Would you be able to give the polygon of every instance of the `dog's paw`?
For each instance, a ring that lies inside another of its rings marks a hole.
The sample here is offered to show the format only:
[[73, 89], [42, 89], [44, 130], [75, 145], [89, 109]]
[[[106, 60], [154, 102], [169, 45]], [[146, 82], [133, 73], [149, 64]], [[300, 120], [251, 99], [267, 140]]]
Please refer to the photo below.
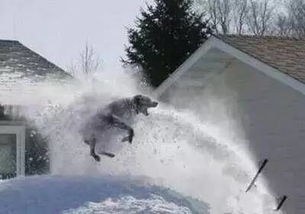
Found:
[[115, 156], [113, 153], [103, 152], [101, 153], [99, 154], [101, 154], [111, 158], [114, 158]]
[[111, 153], [110, 152], [107, 156], [111, 158], [114, 158], [115, 156], [115, 155]]
[[132, 136], [126, 136], [128, 137], [124, 137], [122, 140], [122, 142], [127, 142], [128, 141], [131, 145], [133, 138]]
[[128, 141], [128, 137], [129, 136], [125, 137], [121, 140], [121, 142], [125, 142]]
[[94, 156], [92, 157], [96, 160], [94, 161], [100, 162], [100, 158], [97, 154], [96, 156]]
[[128, 141], [131, 145], [134, 135], [134, 131], [135, 130], [131, 129], [128, 137]]
[[133, 136], [129, 136], [128, 142], [131, 144], [132, 144]]

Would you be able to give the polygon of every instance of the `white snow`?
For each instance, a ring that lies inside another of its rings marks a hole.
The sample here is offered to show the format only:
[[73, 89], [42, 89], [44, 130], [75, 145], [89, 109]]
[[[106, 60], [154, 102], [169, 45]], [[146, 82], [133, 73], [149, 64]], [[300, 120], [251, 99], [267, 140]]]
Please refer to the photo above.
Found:
[[193, 208], [191, 199], [186, 199], [174, 192], [164, 188], [142, 184], [139, 179], [126, 179], [126, 177], [98, 176], [99, 177], [77, 176], [32, 176], [34, 177], [18, 178], [10, 180], [0, 181], [0, 214], [22, 214], [26, 213], [33, 214], [53, 214], [57, 213], [70, 214], [86, 214], [93, 213], [97, 214], [116, 213], [120, 214], [127, 213], [154, 213], [171, 214], [208, 213], [207, 209], [199, 208]]
[[149, 198], [145, 199], [137, 199], [132, 196], [123, 196], [118, 199], [114, 199], [110, 198], [98, 203], [89, 202], [85, 207], [81, 207], [73, 210], [65, 211], [64, 210], [64, 214], [90, 213], [102, 213], [100, 214], [113, 213], [121, 214], [130, 213], [166, 213], [170, 214], [171, 213], [190, 214], [192, 212], [186, 207], [181, 207], [171, 202], [170, 203], [165, 200], [160, 196], [152, 194]]
[[[180, 111], [161, 103], [148, 117], [138, 116], [133, 127], [136, 134], [132, 145], [122, 143], [118, 141], [104, 141], [112, 147], [117, 143], [121, 149], [115, 152], [115, 158], [102, 157], [101, 163], [96, 163], [89, 154], [89, 147], [82, 142], [79, 132], [80, 127], [88, 115], [115, 98], [132, 96], [139, 93], [134, 80], [130, 77], [107, 73], [103, 73], [98, 81], [83, 80], [75, 87], [43, 84], [35, 87], [35, 97], [26, 95], [24, 100], [32, 103], [31, 108], [25, 108], [20, 112], [30, 120], [34, 122], [42, 135], [48, 137], [51, 163], [51, 176], [19, 178], [0, 182], [0, 213], [27, 213], [32, 214], [67, 213], [181, 213], [220, 214], [224, 213], [245, 214], [271, 214], [275, 206], [275, 201], [262, 176], [257, 182], [257, 187], [245, 194], [245, 189], [257, 169], [248, 152], [242, 145], [242, 136], [234, 139], [222, 131], [221, 127], [216, 127], [212, 124], [205, 121], [200, 121], [192, 112]], [[20, 102], [19, 93], [7, 93], [8, 102]], [[209, 212], [207, 204], [211, 205]]]

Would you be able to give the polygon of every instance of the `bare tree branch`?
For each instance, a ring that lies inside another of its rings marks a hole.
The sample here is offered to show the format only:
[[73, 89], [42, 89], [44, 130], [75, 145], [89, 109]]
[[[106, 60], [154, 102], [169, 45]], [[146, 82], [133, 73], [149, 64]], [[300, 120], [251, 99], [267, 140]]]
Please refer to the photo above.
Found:
[[100, 69], [101, 61], [97, 55], [93, 47], [86, 43], [84, 48], [79, 54], [79, 58], [68, 67], [69, 72], [73, 75], [77, 75], [82, 74], [88, 75], [92, 74]]
[[233, 33], [240, 34], [253, 34], [258, 36], [271, 35], [286, 36], [305, 37], [305, 0], [284, 0], [280, 1], [276, 0], [196, 0], [197, 4], [201, 6], [203, 11], [207, 12], [209, 20], [215, 27], [215, 33], [229, 34]]
[[234, 28], [237, 34], [239, 34], [239, 35], [244, 33], [245, 29], [247, 14], [249, 9], [248, 6], [248, 0], [235, 0], [234, 20]]
[[278, 13], [280, 14], [277, 14], [276, 21], [275, 20], [276, 34], [279, 36], [290, 36], [292, 30], [291, 23], [288, 16], [282, 13]]
[[99, 60], [95, 53], [93, 48], [86, 43], [85, 48], [80, 54], [80, 61], [81, 71], [86, 74], [89, 74], [97, 71], [100, 65]]
[[207, 5], [210, 22], [212, 23], [216, 30], [216, 33], [221, 33], [226, 34], [230, 32], [230, 25], [232, 18], [233, 6], [231, 1], [229, 0], [207, 0]]
[[273, 28], [272, 23], [273, 25], [273, 13], [274, 9], [271, 4], [270, 0], [257, 1], [253, 0], [249, 0], [250, 4], [249, 6], [249, 10], [247, 18], [247, 22], [250, 32], [258, 36], [263, 36], [267, 34], [271, 34], [273, 29], [271, 28]]
[[217, 0], [217, 4], [218, 12], [219, 16], [220, 24], [222, 31], [223, 34], [227, 34], [228, 33], [231, 20], [232, 6], [229, 0]]
[[210, 20], [212, 24], [215, 29], [217, 35], [219, 33], [218, 30], [219, 32], [217, 25], [218, 27], [219, 19], [217, 11], [217, 3], [216, 1], [218, 0], [208, 0], [208, 11], [210, 18]]
[[289, 22], [291, 28], [292, 34], [293, 35], [299, 37], [304, 37], [305, 35], [305, 0], [289, 0], [287, 7], [286, 5], [287, 12], [288, 10]]

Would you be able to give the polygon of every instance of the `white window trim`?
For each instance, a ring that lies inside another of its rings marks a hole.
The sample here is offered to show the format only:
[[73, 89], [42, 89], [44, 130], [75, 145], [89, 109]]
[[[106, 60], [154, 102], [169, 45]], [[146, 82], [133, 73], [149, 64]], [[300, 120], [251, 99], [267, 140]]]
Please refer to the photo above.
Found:
[[25, 126], [10, 125], [8, 126], [4, 125], [0, 125], [0, 134], [16, 134], [16, 176], [24, 176], [25, 174]]

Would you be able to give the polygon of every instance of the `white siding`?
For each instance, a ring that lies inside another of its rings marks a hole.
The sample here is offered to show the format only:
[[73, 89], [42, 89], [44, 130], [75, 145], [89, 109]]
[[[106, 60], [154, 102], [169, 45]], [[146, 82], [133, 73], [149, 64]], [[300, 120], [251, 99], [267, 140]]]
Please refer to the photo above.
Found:
[[305, 99], [304, 95], [297, 91], [241, 62], [235, 61], [223, 72], [217, 74], [205, 84], [205, 87], [190, 87], [184, 88], [182, 79], [187, 77], [183, 76], [160, 97], [179, 108], [190, 108], [197, 113], [200, 118], [220, 126], [228, 133], [234, 131], [236, 132], [234, 137], [246, 138], [250, 144], [248, 146], [258, 161], [266, 157], [270, 160], [264, 174], [269, 184], [270, 189], [274, 191], [275, 196], [288, 195], [288, 199], [283, 207], [288, 214], [300, 214], [305, 213], [305, 112]]

